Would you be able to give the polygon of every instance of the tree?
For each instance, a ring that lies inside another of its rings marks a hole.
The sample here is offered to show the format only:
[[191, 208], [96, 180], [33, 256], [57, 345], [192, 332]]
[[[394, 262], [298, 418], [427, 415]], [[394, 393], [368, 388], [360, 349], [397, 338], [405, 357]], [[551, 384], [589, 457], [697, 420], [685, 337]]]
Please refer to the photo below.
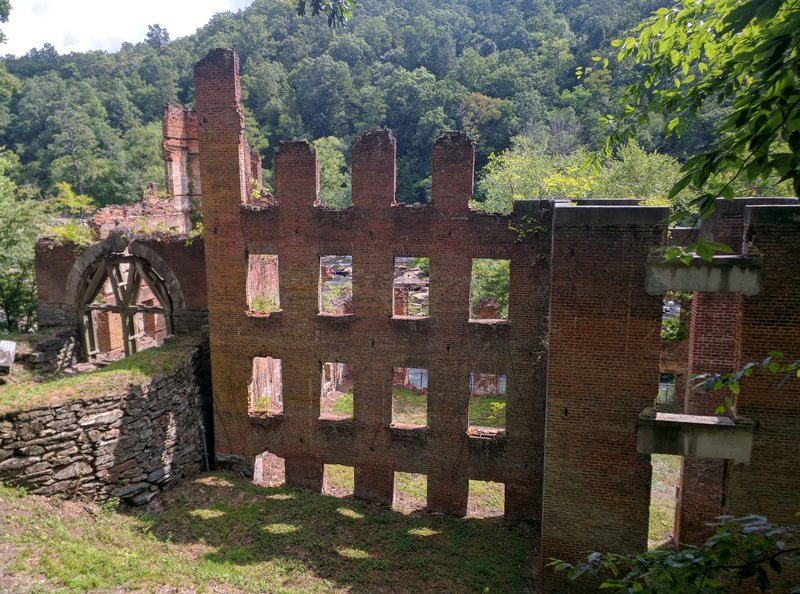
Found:
[[775, 527], [762, 516], [747, 516], [742, 518], [722, 517], [714, 534], [700, 548], [689, 547], [677, 552], [660, 549], [632, 555], [590, 553], [583, 562], [574, 565], [563, 561], [553, 560], [548, 565], [558, 571], [567, 571], [570, 580], [576, 580], [585, 575], [601, 581], [600, 588], [619, 593], [677, 593], [694, 592], [700, 594], [730, 592], [732, 587], [741, 584], [756, 585], [761, 592], [769, 591], [771, 586], [795, 586], [792, 592], [798, 592], [797, 584], [782, 576], [784, 566], [800, 564], [800, 545], [797, 528]]
[[9, 331], [28, 331], [35, 321], [36, 295], [33, 270], [34, 262], [34, 247], [37, 236], [43, 229], [48, 219], [45, 203], [33, 200], [17, 200], [15, 196], [16, 186], [8, 175], [17, 164], [17, 156], [4, 150], [0, 154], [0, 310], [2, 310], [2, 325]]
[[159, 49], [170, 41], [170, 37], [167, 29], [162, 27], [158, 24], [148, 25], [148, 32], [145, 38], [145, 43], [156, 49]]
[[[11, 7], [9, 0], [0, 0], [0, 23], [4, 23], [8, 22], [9, 15]], [[1, 29], [0, 31], [0, 43], [5, 43], [5, 36]]]
[[344, 151], [345, 146], [341, 139], [331, 136], [327, 136], [314, 141], [313, 145], [315, 149], [320, 169], [320, 185], [319, 200], [321, 204], [330, 208], [341, 209], [351, 205], [350, 176], [347, 169]]
[[700, 0], [660, 9], [638, 27], [633, 35], [611, 43], [619, 48], [617, 60], [633, 62], [641, 68], [641, 78], [626, 88], [622, 98], [622, 116], [615, 128], [605, 144], [606, 155], [614, 144], [630, 137], [656, 114], [676, 113], [667, 125], [668, 132], [680, 134], [689, 129], [693, 118], [711, 102], [728, 103], [732, 107], [719, 126], [714, 141], [708, 149], [693, 156], [683, 165], [683, 175], [672, 187], [670, 198], [691, 184], [697, 190], [699, 213], [705, 217], [713, 211], [715, 198], [721, 196], [729, 199], [734, 196], [734, 180], [744, 177], [748, 180], [774, 175], [781, 180], [791, 180], [795, 194], [800, 195], [800, 24], [800, 0]]
[[[343, 27], [352, 15], [353, 9], [358, 5], [358, 0], [310, 0], [311, 13], [313, 16], [326, 15], [328, 26], [334, 28], [339, 27]], [[296, 8], [298, 15], [302, 16], [306, 14], [307, 6], [306, 0], [295, 0]]]

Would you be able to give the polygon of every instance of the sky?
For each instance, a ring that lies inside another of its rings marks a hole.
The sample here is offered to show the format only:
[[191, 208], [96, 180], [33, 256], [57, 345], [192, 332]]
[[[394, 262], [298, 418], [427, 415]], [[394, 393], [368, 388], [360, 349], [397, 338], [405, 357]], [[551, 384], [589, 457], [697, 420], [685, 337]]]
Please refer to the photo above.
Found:
[[226, 11], [235, 11], [251, 4], [253, 0], [28, 0], [11, 0], [12, 7], [8, 22], [0, 26], [6, 36], [6, 43], [0, 46], [0, 55], [23, 55], [33, 48], [39, 49], [46, 43], [52, 44], [60, 54], [93, 50], [117, 51], [123, 42], [137, 43], [144, 40], [148, 30], [148, 25], [157, 24], [168, 31], [171, 39], [189, 35], [208, 22], [214, 14]]

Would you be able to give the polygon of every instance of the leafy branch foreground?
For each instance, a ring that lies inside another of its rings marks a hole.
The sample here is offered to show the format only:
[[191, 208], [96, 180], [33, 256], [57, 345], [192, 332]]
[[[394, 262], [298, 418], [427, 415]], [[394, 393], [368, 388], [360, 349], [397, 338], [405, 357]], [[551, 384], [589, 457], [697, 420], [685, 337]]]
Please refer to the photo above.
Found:
[[708, 594], [732, 591], [731, 587], [746, 584], [757, 586], [760, 591], [767, 592], [774, 586], [790, 587], [793, 594], [800, 592], [800, 577], [797, 572], [800, 567], [800, 540], [797, 527], [772, 526], [763, 516], [750, 515], [740, 518], [721, 516], [716, 531], [701, 547], [687, 547], [677, 552], [661, 549], [631, 555], [591, 552], [582, 563], [574, 564], [554, 559], [547, 565], [557, 571], [567, 571], [569, 578], [573, 581], [585, 576], [600, 581], [600, 588], [620, 593], [689, 593]]
[[438, 515], [405, 515], [352, 499], [331, 497], [285, 488], [263, 488], [231, 474], [213, 473], [183, 483], [143, 510], [115, 512], [111, 504], [103, 507], [25, 495], [22, 491], [0, 486], [0, 591], [94, 592], [123, 591], [162, 591], [172, 588], [185, 592], [372, 592], [532, 592], [536, 550], [530, 528], [487, 519], [459, 519]]

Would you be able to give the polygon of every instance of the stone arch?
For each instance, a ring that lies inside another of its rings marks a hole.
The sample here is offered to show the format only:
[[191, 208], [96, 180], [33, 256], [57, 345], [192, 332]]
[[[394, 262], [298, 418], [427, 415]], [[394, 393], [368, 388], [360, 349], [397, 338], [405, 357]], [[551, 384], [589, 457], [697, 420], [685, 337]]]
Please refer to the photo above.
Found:
[[[164, 331], [167, 336], [173, 334], [174, 313], [185, 309], [185, 299], [178, 279], [164, 259], [148, 246], [136, 241], [130, 241], [127, 233], [122, 231], [110, 234], [108, 238], [89, 247], [74, 263], [67, 280], [66, 300], [76, 307], [84, 357], [88, 358], [98, 352], [97, 338], [93, 320], [93, 312], [102, 311], [119, 316], [122, 322], [122, 339], [126, 356], [136, 351], [137, 345], [134, 319], [136, 315], [163, 314]], [[158, 307], [137, 303], [140, 289], [145, 284], [158, 302]], [[113, 290], [112, 302], [94, 303], [95, 298], [109, 280]]]

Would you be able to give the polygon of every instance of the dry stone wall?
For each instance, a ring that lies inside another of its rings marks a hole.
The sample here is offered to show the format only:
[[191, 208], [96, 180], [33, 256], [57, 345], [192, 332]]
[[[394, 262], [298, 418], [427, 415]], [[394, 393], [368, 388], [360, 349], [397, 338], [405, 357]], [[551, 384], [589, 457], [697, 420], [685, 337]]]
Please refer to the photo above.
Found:
[[172, 373], [158, 377], [120, 394], [111, 394], [92, 399], [71, 400], [50, 406], [0, 415], [0, 481], [24, 487], [37, 495], [59, 495], [82, 500], [102, 500], [115, 496], [135, 505], [145, 503], [183, 477], [195, 475], [203, 468], [203, 442], [204, 436], [201, 388], [203, 374], [201, 353], [199, 348], [193, 351], [189, 359]]

